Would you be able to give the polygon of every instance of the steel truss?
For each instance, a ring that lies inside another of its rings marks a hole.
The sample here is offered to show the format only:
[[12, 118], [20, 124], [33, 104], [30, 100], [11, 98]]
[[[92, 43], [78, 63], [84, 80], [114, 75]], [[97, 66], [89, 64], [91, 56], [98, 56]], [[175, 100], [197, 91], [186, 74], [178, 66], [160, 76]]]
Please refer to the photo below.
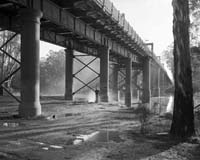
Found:
[[[118, 83], [119, 87], [119, 89], [121, 89], [125, 86], [126, 74], [121, 70], [119, 70], [119, 74], [120, 72], [119, 77], [120, 75], [121, 79]], [[138, 89], [136, 90], [142, 90], [142, 89], [138, 84], [133, 81], [132, 80], [132, 84]], [[141, 71], [139, 71], [135, 73], [132, 78], [133, 79], [141, 73]]]
[[[83, 84], [83, 86], [82, 86], [71, 94], [74, 95], [79, 92], [84, 88], [87, 87], [91, 90], [95, 92], [96, 89], [93, 88], [89, 85], [100, 77], [100, 73], [99, 73], [89, 66], [96, 60], [97, 60], [98, 57], [94, 57], [92, 60], [87, 63], [85, 63], [81, 60], [78, 58], [76, 57], [91, 56], [89, 55], [74, 55], [74, 59], [76, 59], [79, 63], [83, 64], [83, 67], [77, 71], [75, 71], [77, 72], [73, 74], [73, 78], [74, 78]], [[82, 80], [76, 76], [84, 69], [87, 68], [97, 75], [97, 76], [88, 82], [87, 83]]]
[[[21, 100], [13, 94], [5, 87], [5, 83], [8, 81], [9, 81], [10, 78], [19, 71], [21, 67], [20, 66], [17, 68], [3, 79], [0, 83], [0, 85], [3, 89], [5, 91], [13, 98], [18, 102], [21, 103]], [[4, 49], [5, 46], [15, 38], [18, 34], [19, 33], [14, 33], [5, 43], [0, 46], [0, 53], [1, 51], [2, 55], [5, 55], [12, 59], [15, 63], [15, 64], [18, 63], [16, 64], [21, 65], [21, 62], [11, 55], [6, 51]]]
[[123, 88], [125, 84], [126, 75], [123, 71], [123, 70], [120, 69], [119, 71], [119, 75], [121, 78], [122, 79], [118, 82], [119, 90], [123, 89]]
[[[142, 90], [144, 89], [140, 87], [137, 83], [138, 82], [132, 81], [132, 83], [137, 89], [138, 90]], [[135, 72], [132, 78], [133, 79], [134, 79], [142, 72], [139, 70], [136, 72]]]
[[[112, 82], [112, 78], [114, 74], [112, 71], [111, 73], [109, 72], [110, 73], [109, 76], [109, 86]], [[113, 65], [119, 65], [116, 63], [110, 62], [109, 65], [109, 69], [112, 70], [113, 70], [114, 66], [113, 68]]]

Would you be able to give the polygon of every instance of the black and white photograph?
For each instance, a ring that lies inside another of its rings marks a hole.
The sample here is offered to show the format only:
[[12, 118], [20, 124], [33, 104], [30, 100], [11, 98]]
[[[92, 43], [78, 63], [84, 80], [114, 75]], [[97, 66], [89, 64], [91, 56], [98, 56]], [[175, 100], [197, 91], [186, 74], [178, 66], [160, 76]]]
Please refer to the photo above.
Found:
[[200, 0], [0, 0], [0, 160], [200, 160]]

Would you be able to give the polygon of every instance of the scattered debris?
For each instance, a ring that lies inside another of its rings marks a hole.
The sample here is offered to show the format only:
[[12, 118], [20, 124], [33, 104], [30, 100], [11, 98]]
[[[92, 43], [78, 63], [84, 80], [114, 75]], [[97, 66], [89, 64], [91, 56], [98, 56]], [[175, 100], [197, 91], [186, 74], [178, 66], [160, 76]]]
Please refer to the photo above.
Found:
[[160, 132], [155, 134], [159, 135], [168, 135], [170, 133], [166, 132]]
[[82, 114], [80, 113], [67, 113], [66, 112], [65, 117], [74, 116], [78, 116]]
[[119, 135], [119, 132], [115, 131], [97, 131], [90, 134], [86, 135], [80, 135], [76, 136], [75, 140], [73, 142], [74, 145], [77, 145], [87, 141], [92, 142], [111, 142], [109, 141], [118, 142], [123, 142], [124, 140], [123, 141]]
[[49, 147], [57, 149], [62, 149], [64, 147], [55, 145], [50, 145]]
[[105, 109], [105, 107], [101, 107], [98, 109]]
[[5, 127], [14, 127], [12, 128], [17, 127], [19, 126], [19, 123], [11, 122], [4, 122], [3, 125]]
[[7, 158], [12, 159], [14, 157], [6, 153], [2, 152], [0, 152], [0, 158], [5, 158], [6, 159]]
[[41, 145], [45, 145], [45, 143], [41, 142], [34, 142], [37, 144]]
[[49, 116], [45, 119], [50, 120], [55, 120], [56, 119], [56, 115], [52, 115], [50, 116]]
[[47, 147], [42, 147], [43, 150], [49, 150], [49, 148]]

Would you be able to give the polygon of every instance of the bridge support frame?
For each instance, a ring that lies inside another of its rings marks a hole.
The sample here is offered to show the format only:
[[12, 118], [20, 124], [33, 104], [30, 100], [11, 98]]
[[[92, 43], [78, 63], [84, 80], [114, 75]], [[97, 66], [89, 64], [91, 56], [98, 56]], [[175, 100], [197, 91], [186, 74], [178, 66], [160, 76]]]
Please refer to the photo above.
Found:
[[65, 49], [65, 97], [64, 95], [66, 101], [67, 100], [72, 101], [73, 99], [73, 60], [74, 54], [73, 56], [74, 52], [73, 49]]
[[140, 100], [139, 99], [139, 93], [141, 89], [142, 91], [142, 89], [138, 84], [138, 75], [142, 72], [138, 70], [134, 70], [132, 78], [133, 84], [133, 91], [132, 89], [133, 94], [132, 92], [133, 95], [132, 95], [134, 99]]
[[143, 68], [143, 93], [142, 102], [145, 103], [149, 103], [150, 105], [151, 90], [150, 91], [151, 78], [151, 74], [150, 76], [151, 72], [151, 67], [150, 63], [151, 65], [150, 60], [151, 62], [150, 58], [146, 58], [144, 59]]
[[111, 85], [112, 87], [112, 95], [113, 101], [117, 101], [118, 102], [119, 101], [118, 90], [118, 80], [119, 66], [118, 64], [114, 64], [113, 67], [112, 83]]
[[132, 99], [132, 62], [131, 58], [127, 58], [126, 61], [126, 71], [125, 86], [126, 86], [125, 89], [126, 87], [125, 94], [125, 104], [127, 107], [131, 107]]
[[38, 10], [30, 9], [31, 8], [27, 9], [22, 9], [20, 12], [22, 22], [21, 37], [21, 87], [21, 102], [19, 106], [19, 115], [22, 117], [33, 117], [41, 115], [40, 93], [40, 68], [39, 61], [40, 55], [39, 57], [40, 41], [40, 18], [42, 17], [42, 13]]
[[110, 49], [105, 47], [106, 48], [101, 48], [98, 50], [100, 57], [100, 101], [103, 102], [109, 102], [109, 55]]
[[[83, 67], [79, 69], [76, 73], [73, 74], [73, 78], [74, 78], [79, 81], [79, 82], [83, 84], [83, 86], [82, 86], [72, 93], [74, 95], [79, 92], [83, 89], [87, 87], [88, 88], [94, 92], [96, 93], [96, 90], [98, 93], [98, 89], [97, 88], [95, 89], [92, 87], [90, 85], [99, 78], [99, 74], [96, 70], [89, 66], [99, 58], [97, 57], [93, 58], [93, 59], [86, 63], [81, 60], [82, 59], [76, 58], [83, 55], [80, 55], [74, 55], [74, 59], [79, 62], [79, 63], [83, 65]], [[77, 76], [81, 71], [85, 69], [86, 68], [88, 69], [97, 75], [88, 82], [85, 82], [82, 80]], [[89, 55], [84, 55], [85, 56], [91, 56]]]

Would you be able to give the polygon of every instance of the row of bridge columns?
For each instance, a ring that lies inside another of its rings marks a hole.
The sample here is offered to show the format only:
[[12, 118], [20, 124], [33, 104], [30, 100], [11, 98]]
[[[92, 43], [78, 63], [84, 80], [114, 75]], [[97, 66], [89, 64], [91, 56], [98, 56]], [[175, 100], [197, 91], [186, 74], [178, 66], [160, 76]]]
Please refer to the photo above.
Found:
[[[119, 88], [118, 85], [118, 79], [119, 65], [117, 64], [116, 63], [113, 67], [113, 73], [111, 79], [111, 90], [110, 92], [109, 89], [109, 54], [110, 50], [109, 49], [105, 47], [106, 48], [101, 48], [98, 50], [100, 57], [100, 101], [103, 102], [109, 102], [109, 93], [111, 92], [112, 94], [112, 100], [117, 101], [119, 100], [118, 93]], [[65, 78], [65, 99], [68, 100], [73, 100], [73, 94], [72, 90], [73, 86], [73, 49], [67, 49], [65, 50], [66, 54], [66, 66], [65, 71], [66, 69]], [[125, 105], [129, 107], [131, 106], [132, 96], [132, 59], [130, 58], [126, 58], [125, 63], [125, 70], [126, 74], [125, 81]], [[150, 68], [150, 60], [151, 59], [147, 58], [144, 61], [142, 70], [143, 72], [143, 95], [142, 99], [143, 103], [149, 103], [150, 97]]]
[[[39, 11], [31, 9], [24, 9], [20, 12], [22, 24], [21, 33], [21, 95], [21, 103], [19, 106], [19, 115], [23, 117], [32, 117], [36, 116], [41, 115], [40, 92], [40, 77], [39, 54], [40, 46], [39, 48], [40, 38], [40, 18], [42, 17], [42, 13]], [[109, 102], [109, 56], [110, 50], [105, 47], [98, 50], [100, 57], [100, 98], [101, 102]], [[72, 92], [73, 82], [73, 48], [69, 48], [65, 50], [66, 52], [66, 59], [65, 96], [65, 100], [72, 100], [73, 98]], [[125, 64], [126, 68], [125, 91], [125, 104], [129, 107], [131, 106], [132, 88], [132, 62], [131, 58], [127, 58]], [[143, 66], [143, 75], [144, 96], [143, 98], [145, 103], [148, 103], [150, 98], [150, 91], [149, 86], [150, 82], [149, 73], [150, 75], [149, 59], [145, 59]], [[117, 64], [114, 68], [113, 86], [114, 100], [118, 101], [118, 73], [119, 69]]]

